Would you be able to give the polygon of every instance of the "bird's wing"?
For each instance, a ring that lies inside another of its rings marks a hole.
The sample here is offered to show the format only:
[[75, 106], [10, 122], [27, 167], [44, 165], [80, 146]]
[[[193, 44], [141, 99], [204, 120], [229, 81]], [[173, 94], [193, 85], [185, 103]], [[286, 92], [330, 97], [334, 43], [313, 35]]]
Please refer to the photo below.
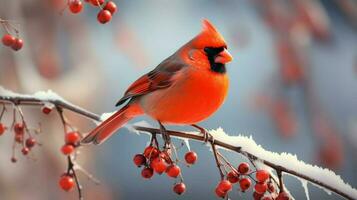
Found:
[[116, 107], [122, 104], [128, 100], [160, 89], [166, 88], [171, 86], [173, 82], [173, 77], [176, 73], [188, 65], [179, 60], [173, 55], [158, 65], [155, 69], [144, 75], [138, 79], [133, 83], [131, 85], [127, 90], [122, 98], [117, 102]]

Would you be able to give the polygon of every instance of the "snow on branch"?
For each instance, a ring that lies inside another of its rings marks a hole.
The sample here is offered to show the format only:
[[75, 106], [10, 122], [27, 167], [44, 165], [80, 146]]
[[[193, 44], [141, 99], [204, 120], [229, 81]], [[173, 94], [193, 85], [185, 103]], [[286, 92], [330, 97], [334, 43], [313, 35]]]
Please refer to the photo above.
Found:
[[[266, 150], [259, 145], [251, 137], [241, 136], [231, 136], [225, 133], [222, 128], [218, 129], [209, 131], [210, 137], [208, 139], [196, 132], [182, 132], [167, 130], [167, 133], [172, 136], [186, 140], [195, 140], [209, 142], [212, 146], [216, 159], [217, 165], [220, 170], [222, 178], [221, 162], [230, 163], [217, 151], [216, 147], [224, 149], [238, 153], [248, 158], [254, 167], [258, 170], [258, 164], [262, 164], [271, 168], [277, 174], [278, 180], [275, 180], [273, 174], [271, 177], [279, 187], [280, 191], [284, 191], [282, 174], [288, 174], [294, 176], [302, 180], [302, 184], [307, 194], [307, 181], [326, 190], [331, 191], [347, 199], [357, 200], [357, 190], [353, 188], [332, 171], [328, 169], [308, 164], [302, 161], [298, 160], [297, 156], [287, 153], [277, 153]], [[86, 110], [67, 101], [52, 91], [42, 92], [38, 92], [32, 95], [28, 95], [18, 94], [0, 87], [0, 103], [10, 103], [16, 105], [43, 105], [47, 102], [53, 104], [56, 108], [60, 108], [60, 114], [62, 115], [62, 109], [66, 109], [91, 119], [98, 122], [106, 118], [109, 114], [104, 114], [100, 116]], [[137, 131], [150, 133], [156, 141], [156, 134], [161, 134], [160, 129], [141, 126], [133, 126]]]

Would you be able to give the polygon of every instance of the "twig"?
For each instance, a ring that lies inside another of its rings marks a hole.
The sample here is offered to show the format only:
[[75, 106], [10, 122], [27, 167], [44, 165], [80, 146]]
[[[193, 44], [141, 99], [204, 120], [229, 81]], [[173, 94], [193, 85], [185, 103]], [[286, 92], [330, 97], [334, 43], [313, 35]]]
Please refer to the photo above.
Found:
[[[268, 161], [261, 158], [259, 158], [251, 153], [244, 151], [239, 147], [237, 147], [219, 140], [215, 139], [214, 141], [214, 145], [222, 147], [228, 150], [229, 150], [251, 157], [252, 159], [261, 161], [264, 164], [276, 170], [278, 170], [285, 173], [290, 174], [303, 179], [320, 186], [333, 192], [347, 199], [352, 200], [356, 200], [356, 198], [351, 196], [348, 194], [322, 182], [318, 180], [312, 178], [307, 175], [301, 173], [294, 170], [288, 169], [282, 166], [274, 164], [274, 163]], [[202, 136], [194, 134], [182, 132], [177, 131], [167, 130], [167, 134], [177, 137], [190, 139], [200, 141], [204, 141], [204, 136]], [[146, 127], [137, 126], [133, 126], [136, 130], [141, 131], [152, 133], [160, 134], [160, 130], [158, 129]]]
[[[290, 174], [297, 177], [304, 179], [310, 182], [320, 186], [337, 194], [347, 199], [351, 200], [355, 200], [357, 199], [338, 189], [324, 183], [319, 180], [317, 180], [297, 171], [290, 169], [284, 167], [273, 163], [258, 157], [253, 154], [249, 152], [244, 151], [239, 147], [232, 145], [216, 139], [210, 138], [209, 141], [214, 147], [218, 146], [241, 154], [249, 158], [250, 161], [258, 160], [264, 164], [274, 169], [278, 172]], [[101, 120], [100, 116], [93, 113], [77, 106], [71, 104], [62, 100], [56, 99], [51, 100], [45, 100], [51, 103], [61, 110], [66, 109], [78, 114], [99, 122]], [[26, 105], [44, 105], [44, 100], [32, 97], [4, 96], [0, 96], [0, 102], [6, 103]], [[168, 135], [183, 138], [200, 141], [208, 141], [204, 136], [182, 132], [169, 130], [166, 131]], [[139, 131], [143, 131], [148, 132], [152, 134], [161, 134], [160, 129], [151, 128], [145, 127], [135, 126], [134, 128]], [[63, 120], [65, 118], [60, 118]], [[212, 149], [215, 150], [215, 148]]]

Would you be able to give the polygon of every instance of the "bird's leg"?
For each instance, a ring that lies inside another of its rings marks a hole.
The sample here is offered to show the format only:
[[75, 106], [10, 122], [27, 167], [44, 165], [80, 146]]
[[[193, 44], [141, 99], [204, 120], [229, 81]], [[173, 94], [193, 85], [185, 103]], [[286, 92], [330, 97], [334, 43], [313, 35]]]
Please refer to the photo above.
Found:
[[158, 122], [160, 126], [160, 131], [162, 135], [164, 142], [164, 149], [170, 149], [171, 139], [169, 135], [166, 130], [166, 129], [160, 121], [158, 121]]
[[191, 124], [191, 126], [199, 130], [202, 135], [203, 133], [204, 138], [204, 142], [207, 143], [210, 139], [214, 139], [213, 138], [209, 132], [204, 128], [196, 124]]

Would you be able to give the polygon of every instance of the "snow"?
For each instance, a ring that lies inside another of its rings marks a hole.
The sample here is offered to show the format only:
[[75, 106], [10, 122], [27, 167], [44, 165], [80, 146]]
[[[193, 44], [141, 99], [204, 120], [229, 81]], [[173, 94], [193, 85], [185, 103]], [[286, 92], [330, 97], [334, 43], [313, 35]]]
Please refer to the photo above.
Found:
[[27, 98], [31, 98], [41, 101], [51, 107], [51, 102], [60, 101], [69, 105], [75, 108], [81, 109], [80, 108], [80, 107], [71, 103], [56, 93], [51, 90], [43, 91], [39, 91], [31, 95], [29, 94], [22, 94], [16, 93], [12, 91], [6, 89], [1, 86], [0, 87], [0, 95], [6, 99], [7, 97], [11, 98], [16, 97]]
[[[273, 152], [266, 150], [260, 145], [255, 142], [251, 136], [247, 137], [242, 135], [235, 136], [231, 136], [225, 133], [222, 128], [219, 128], [215, 130], [210, 130], [209, 132], [215, 139], [234, 146], [241, 147], [243, 152], [247, 152], [263, 160], [265, 160], [275, 164], [276, 165], [281, 166], [289, 170], [296, 171], [313, 179], [318, 180], [326, 185], [330, 186], [356, 199], [357, 199], [357, 190], [349, 185], [350, 184], [344, 182], [339, 175], [337, 175], [332, 171], [328, 169], [313, 165], [308, 164], [298, 159], [296, 155], [284, 152], [280, 153]], [[302, 179], [302, 183], [307, 199], [309, 200], [309, 197], [307, 185], [307, 181]], [[311, 183], [321, 188], [329, 194], [332, 192], [313, 183]], [[257, 160], [256, 163], [261, 163], [258, 168], [263, 168], [263, 165], [260, 160]], [[274, 171], [270, 167], [266, 166], [264, 167], [270, 171]], [[190, 134], [195, 134], [199, 135], [199, 132], [190, 132]], [[216, 147], [219, 148], [224, 148], [222, 147]], [[288, 173], [283, 173], [284, 175]], [[290, 174], [288, 175], [295, 176]]]
[[[342, 180], [340, 176], [335, 174], [334, 172], [328, 169], [315, 166], [305, 163], [302, 161], [298, 160], [297, 156], [287, 153], [277, 153], [266, 150], [255, 142], [251, 136], [249, 137], [241, 135], [235, 136], [231, 136], [225, 133], [222, 128], [217, 128], [219, 129], [209, 131], [214, 138], [221, 141], [234, 146], [241, 147], [243, 151], [250, 153], [261, 159], [268, 161], [275, 164], [300, 173], [319, 181], [340, 191], [352, 197], [357, 199], [357, 190], [353, 188]], [[75, 107], [79, 107], [70, 103], [51, 90], [37, 92], [32, 95], [26, 95], [20, 94], [7, 90], [0, 86], [0, 95], [4, 97], [16, 97], [35, 98], [44, 102], [51, 102], [59, 100]], [[142, 121], [131, 125], [152, 127], [146, 122]], [[308, 200], [309, 200], [307, 182], [302, 181], [303, 186]], [[105, 113], [101, 115], [101, 121], [106, 119], [114, 113]], [[134, 132], [139, 133], [138, 131], [134, 130], [132, 126], [128, 123], [125, 127]], [[190, 148], [188, 140], [184, 140], [188, 148]], [[199, 134], [201, 133], [195, 132], [194, 134]]]
[[222, 128], [218, 128], [218, 129], [210, 131], [210, 134], [216, 139], [226, 143], [234, 146], [241, 147], [243, 151], [250, 153], [260, 158], [275, 164], [300, 173], [310, 177], [313, 179], [318, 180], [329, 186], [330, 186], [357, 199], [357, 190], [353, 188], [347, 183], [344, 182], [339, 175], [337, 175], [329, 169], [311, 165], [299, 160], [296, 155], [289, 154], [284, 152], [280, 153], [273, 152], [266, 150], [255, 142], [251, 136], [249, 137], [240, 135], [238, 136], [230, 136], [225, 133]]

